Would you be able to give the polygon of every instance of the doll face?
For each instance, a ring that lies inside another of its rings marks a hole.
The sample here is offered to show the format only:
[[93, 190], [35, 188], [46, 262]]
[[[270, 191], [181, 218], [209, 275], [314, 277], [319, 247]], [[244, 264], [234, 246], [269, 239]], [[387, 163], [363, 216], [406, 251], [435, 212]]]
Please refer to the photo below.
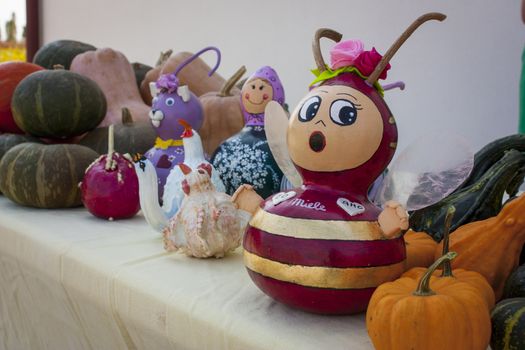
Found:
[[290, 118], [287, 134], [288, 149], [292, 160], [296, 165], [311, 171], [338, 171], [356, 168], [370, 159], [380, 145], [383, 135], [383, 123], [380, 112], [371, 99], [358, 90], [347, 86], [340, 85], [315, 87], [300, 103]]
[[242, 102], [246, 111], [251, 114], [257, 114], [264, 113], [265, 108], [267, 103], [273, 99], [273, 88], [269, 83], [262, 79], [257, 78], [252, 80], [245, 83], [241, 92], [242, 96]]

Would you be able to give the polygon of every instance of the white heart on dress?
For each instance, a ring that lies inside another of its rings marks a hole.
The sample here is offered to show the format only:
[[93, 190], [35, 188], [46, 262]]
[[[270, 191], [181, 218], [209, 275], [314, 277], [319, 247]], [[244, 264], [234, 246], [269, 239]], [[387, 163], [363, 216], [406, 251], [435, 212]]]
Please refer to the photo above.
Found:
[[294, 191], [291, 191], [287, 192], [283, 192], [279, 193], [272, 197], [272, 203], [275, 205], [277, 205], [297, 195], [298, 194]]
[[365, 210], [364, 206], [360, 204], [341, 197], [337, 201], [337, 205], [341, 208], [351, 216], [355, 216], [356, 215], [364, 212]]

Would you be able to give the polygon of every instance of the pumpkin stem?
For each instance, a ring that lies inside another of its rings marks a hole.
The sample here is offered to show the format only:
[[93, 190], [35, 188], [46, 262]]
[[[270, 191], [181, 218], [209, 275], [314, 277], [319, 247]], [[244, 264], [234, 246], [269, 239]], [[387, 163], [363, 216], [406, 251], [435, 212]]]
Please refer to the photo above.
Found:
[[123, 107], [121, 110], [122, 116], [121, 118], [122, 124], [128, 126], [133, 125], [134, 121], [131, 114], [130, 110], [126, 107]]
[[320, 47], [320, 39], [324, 37], [324, 38], [328, 38], [338, 43], [342, 38], [342, 34], [339, 33], [331, 29], [325, 28], [321, 28], [316, 31], [312, 44], [313, 56], [319, 71], [321, 73], [326, 70], [326, 64], [323, 58]]
[[225, 97], [232, 96], [231, 91], [231, 90], [240, 79], [246, 72], [246, 68], [244, 65], [238, 69], [223, 85], [218, 95], [218, 96], [223, 97]]
[[54, 66], [53, 64], [53, 70], [65, 70], [65, 67], [63, 65], [59, 64], [55, 64]]
[[453, 259], [457, 256], [457, 252], [448, 252], [435, 261], [427, 270], [424, 274], [419, 281], [417, 289], [413, 293], [413, 295], [418, 296], [430, 296], [435, 294], [435, 292], [431, 290], [429, 285], [430, 283], [430, 279], [436, 269], [441, 266], [444, 262], [449, 261]]
[[[449, 236], [451, 224], [455, 213], [455, 208], [452, 204], [448, 209], [446, 215], [444, 224], [443, 241], [443, 248], [442, 255], [448, 254], [449, 250]], [[443, 271], [441, 277], [453, 277], [451, 264], [450, 261], [445, 261], [443, 265]]]
[[430, 20], [434, 20], [443, 21], [447, 16], [441, 13], [436, 13], [434, 12], [425, 14], [416, 19], [402, 34], [391, 47], [390, 47], [372, 73], [366, 80], [366, 82], [370, 87], [376, 82], [383, 71], [388, 64], [390, 60], [407, 39], [408, 39], [415, 30], [424, 23]]
[[155, 62], [155, 67], [159, 67], [164, 65], [171, 55], [172, 55], [173, 51], [174, 50], [170, 49], [169, 50], [162, 52], [161, 52], [159, 57], [156, 63]]
[[108, 131], [108, 151], [106, 159], [105, 170], [107, 171], [114, 170], [113, 154], [114, 152], [114, 126], [113, 124], [109, 126]]

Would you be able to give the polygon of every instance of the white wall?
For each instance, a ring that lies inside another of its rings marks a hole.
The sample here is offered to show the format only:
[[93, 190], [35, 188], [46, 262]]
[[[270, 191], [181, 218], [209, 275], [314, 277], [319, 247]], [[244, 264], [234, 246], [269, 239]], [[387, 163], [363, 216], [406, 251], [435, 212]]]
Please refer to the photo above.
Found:
[[[361, 38], [369, 50], [373, 45], [382, 53], [415, 18], [426, 12], [439, 11], [449, 15], [445, 22], [428, 22], [411, 37], [392, 60], [389, 81], [404, 80], [407, 85], [406, 91], [387, 91], [386, 99], [398, 121], [401, 148], [430, 130], [453, 130], [465, 136], [475, 150], [495, 138], [517, 131], [518, 109], [518, 86], [525, 29], [520, 18], [520, 0], [456, 0], [388, 0], [316, 0], [291, 1], [281, 0], [239, 0], [223, 1], [201, 0], [128, 0], [44, 0], [42, 5], [43, 19], [43, 42], [66, 38], [79, 40], [101, 47], [109, 46], [125, 53], [130, 60], [153, 64], [161, 50], [171, 48], [175, 51], [196, 51], [205, 46], [216, 45], [223, 51], [223, 63], [219, 71], [224, 76], [228, 76], [244, 63], [250, 72], [263, 65], [272, 65], [280, 75], [286, 90], [288, 103], [293, 108], [304, 94], [313, 77], [308, 70], [315, 67], [310, 48], [314, 31], [320, 27], [330, 27], [343, 33], [345, 38]], [[213, 63], [213, 52], [202, 56], [209, 63]], [[331, 44], [323, 42], [325, 57]]]

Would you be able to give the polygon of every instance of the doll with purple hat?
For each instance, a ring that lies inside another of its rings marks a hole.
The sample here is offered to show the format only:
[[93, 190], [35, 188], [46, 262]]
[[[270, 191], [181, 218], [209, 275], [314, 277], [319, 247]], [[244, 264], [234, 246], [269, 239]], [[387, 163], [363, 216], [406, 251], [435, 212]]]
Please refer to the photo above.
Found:
[[246, 126], [237, 134], [224, 141], [218, 148], [211, 160], [213, 166], [217, 169], [226, 188], [226, 192], [231, 195], [241, 184], [250, 184], [261, 197], [265, 198], [279, 191], [283, 174], [272, 155], [266, 137], [264, 125], [264, 113], [266, 105], [271, 101], [275, 101], [284, 107], [285, 93], [280, 80], [274, 69], [268, 66], [260, 67], [254, 74], [252, 74], [243, 86], [241, 93], [241, 106]]

